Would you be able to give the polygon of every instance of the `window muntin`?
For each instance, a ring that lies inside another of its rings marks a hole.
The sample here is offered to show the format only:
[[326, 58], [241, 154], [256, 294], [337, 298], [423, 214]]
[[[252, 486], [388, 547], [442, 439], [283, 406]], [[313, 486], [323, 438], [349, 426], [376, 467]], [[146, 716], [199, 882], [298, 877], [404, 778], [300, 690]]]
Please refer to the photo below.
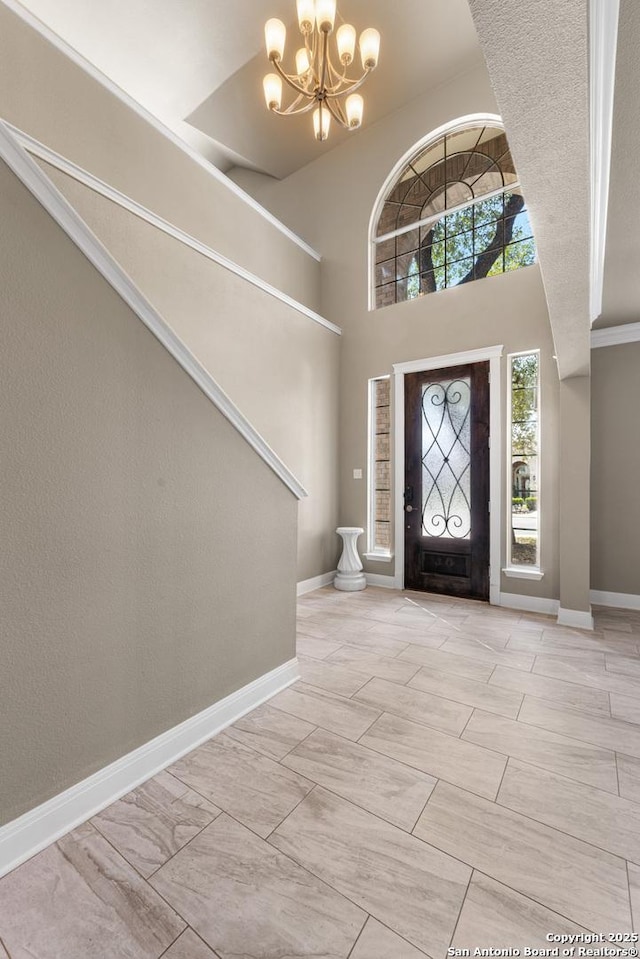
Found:
[[378, 308], [481, 278], [509, 271], [535, 262], [536, 254], [531, 227], [504, 131], [498, 127], [483, 126], [470, 128], [443, 136], [417, 154], [400, 173], [387, 195], [376, 226], [374, 269], [375, 302]]
[[389, 376], [369, 380], [369, 460], [368, 483], [369, 505], [368, 552], [389, 556], [391, 549], [391, 463], [390, 440], [391, 426], [390, 413], [391, 380]]
[[540, 356], [538, 350], [509, 356], [509, 527], [508, 566], [526, 569], [539, 569], [540, 563], [540, 434], [539, 412], [540, 408], [539, 370]]

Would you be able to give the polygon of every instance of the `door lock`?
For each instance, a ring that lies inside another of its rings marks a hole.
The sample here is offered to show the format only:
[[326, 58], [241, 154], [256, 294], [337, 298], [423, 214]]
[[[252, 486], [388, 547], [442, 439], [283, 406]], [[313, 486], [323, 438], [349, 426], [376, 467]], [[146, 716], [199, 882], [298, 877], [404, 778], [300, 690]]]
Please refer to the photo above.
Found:
[[411, 513], [413, 510], [413, 506], [409, 504], [405, 506], [405, 510], [407, 513]]

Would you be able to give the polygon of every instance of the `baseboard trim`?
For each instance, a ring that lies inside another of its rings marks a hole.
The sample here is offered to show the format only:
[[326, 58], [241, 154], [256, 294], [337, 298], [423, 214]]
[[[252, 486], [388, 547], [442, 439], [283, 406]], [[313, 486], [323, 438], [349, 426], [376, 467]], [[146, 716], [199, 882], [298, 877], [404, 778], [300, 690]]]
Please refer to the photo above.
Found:
[[167, 731], [18, 818], [0, 828], [0, 878], [4, 875], [169, 765], [253, 709], [299, 679], [298, 661], [294, 658], [262, 676], [192, 717]]
[[499, 592], [499, 601], [495, 604], [508, 608], [530, 612], [551, 615], [557, 615], [559, 608], [559, 601], [555, 599], [531, 596], [506, 592]]
[[379, 574], [365, 572], [367, 586], [371, 586], [390, 589], [401, 589], [402, 587], [397, 581], [394, 576]]
[[594, 630], [594, 622], [591, 610], [587, 611], [568, 609], [560, 607], [558, 610], [557, 622], [560, 625], [587, 630]]
[[335, 570], [297, 583], [297, 596], [299, 597], [315, 590], [332, 584], [336, 575], [336, 571]]
[[640, 595], [612, 592], [608, 591], [590, 590], [590, 600], [592, 604], [608, 607], [635, 610], [640, 610]]

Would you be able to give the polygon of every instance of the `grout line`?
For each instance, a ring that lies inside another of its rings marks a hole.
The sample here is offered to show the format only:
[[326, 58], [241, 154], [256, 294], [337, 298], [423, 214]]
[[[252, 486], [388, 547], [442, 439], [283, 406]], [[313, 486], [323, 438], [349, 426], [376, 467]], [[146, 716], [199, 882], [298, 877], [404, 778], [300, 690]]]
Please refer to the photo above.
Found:
[[436, 780], [425, 801], [421, 809], [419, 814], [410, 829], [409, 832], [413, 835], [416, 827], [421, 818], [436, 787], [439, 781], [438, 777], [432, 777]]
[[351, 958], [357, 945], [372, 914], [365, 912], [365, 918], [362, 926], [348, 954], [347, 959]]
[[0, 945], [5, 951], [7, 958], [8, 959], [12, 959], [11, 955], [2, 937], [0, 937]]
[[617, 751], [614, 751], [614, 763], [616, 772], [616, 776], [618, 795], [623, 799], [620, 789], [620, 780], [618, 764], [618, 755]]
[[464, 895], [461, 901], [458, 913], [452, 932], [449, 943], [451, 949], [462, 914], [474, 875], [475, 871], [474, 867], [471, 867], [471, 870]]
[[[122, 859], [129, 865], [144, 884], [149, 886], [153, 891], [167, 906], [173, 912], [185, 923], [185, 927], [179, 934], [176, 939], [188, 928], [188, 923], [185, 918], [171, 902], [150, 883], [148, 879], [140, 875], [138, 871], [124, 856], [114, 845], [109, 839], [97, 830], [96, 831], [114, 851]], [[170, 944], [172, 946], [176, 940]]]
[[463, 728], [457, 736], [458, 737], [452, 737], [458, 739], [462, 741], [462, 737], [468, 726], [476, 711], [480, 707], [471, 707], [472, 711], [465, 723]]
[[[482, 872], [482, 874], [523, 897], [532, 901], [572, 923], [583, 927], [588, 928], [582, 921], [563, 914], [542, 900], [536, 898], [529, 893], [510, 885], [499, 878], [487, 872]], [[437, 841], [436, 837], [430, 837], [429, 840], [411, 833], [415, 838], [427, 845], [438, 850], [456, 861], [461, 863], [476, 871], [480, 872], [473, 863], [464, 860], [453, 854], [447, 849], [437, 845]], [[547, 825], [546, 823], [540, 823], [536, 820], [524, 814], [511, 810], [507, 807], [485, 799], [485, 801], [502, 809], [520, 816], [528, 821], [541, 825], [550, 830], [571, 839], [575, 841], [575, 837], [571, 836], [563, 831]], [[624, 858], [618, 855], [602, 850], [583, 840], [577, 840], [599, 851], [604, 851], [606, 855], [612, 856], [624, 862]], [[461, 792], [469, 792], [460, 787]]]
[[[530, 821], [546, 828], [563, 836], [580, 842], [604, 854], [615, 858], [623, 862], [627, 861], [625, 855], [602, 846], [591, 840], [567, 831], [559, 826], [550, 825], [549, 823], [530, 814], [523, 812], [519, 809], [515, 809], [507, 804], [496, 799], [495, 805]], [[567, 778], [555, 772], [553, 775], [563, 778]], [[640, 862], [636, 864], [640, 866]]]
[[502, 879], [499, 879], [487, 872], [474, 867], [474, 871], [477, 875], [488, 879], [504, 887], [514, 894], [538, 905], [555, 916], [564, 920], [580, 928], [580, 930], [586, 930], [593, 933], [598, 933], [602, 931], [591, 927], [590, 929], [587, 925], [560, 912], [556, 909], [511, 885]]
[[293, 746], [282, 756], [278, 760], [273, 760], [279, 764], [283, 764], [283, 760], [288, 757], [291, 753], [305, 742], [307, 741], [310, 736], [311, 736], [321, 728], [315, 725], [313, 729], [308, 733], [297, 743]]
[[[319, 784], [316, 783], [307, 777], [303, 777], [308, 779], [308, 781], [312, 783], [312, 787], [292, 808], [281, 821], [274, 826], [266, 836], [260, 837], [266, 842], [268, 842], [270, 838], [276, 830], [286, 822], [289, 817], [293, 814], [300, 804], [306, 800], [313, 792]], [[284, 766], [283, 765], [283, 769], [289, 768]]]
[[181, 931], [178, 935], [167, 947], [161, 954], [157, 959], [162, 959], [166, 956], [169, 951], [176, 943], [181, 937], [190, 927], [187, 925], [185, 929]]
[[498, 664], [495, 664], [492, 669], [490, 674], [485, 681], [486, 685], [490, 685], [491, 680], [495, 672], [498, 667]]
[[[515, 758], [507, 755], [505, 764], [495, 797], [493, 801], [496, 805], [499, 805], [498, 800], [499, 795], [503, 784], [507, 769], [510, 762]], [[524, 762], [521, 760], [517, 760], [516, 758], [515, 762]]]
[[633, 904], [633, 900], [631, 894], [631, 878], [629, 870], [630, 861], [626, 861], [627, 886], [631, 919], [632, 921], [632, 928], [635, 932], [636, 927], [636, 923], [634, 915]]

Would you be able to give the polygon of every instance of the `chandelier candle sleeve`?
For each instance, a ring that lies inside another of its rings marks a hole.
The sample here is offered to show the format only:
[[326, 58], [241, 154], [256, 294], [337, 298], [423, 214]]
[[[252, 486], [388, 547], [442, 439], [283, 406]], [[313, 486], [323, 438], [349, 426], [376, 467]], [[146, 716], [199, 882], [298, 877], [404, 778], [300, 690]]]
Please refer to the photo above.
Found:
[[[313, 125], [316, 140], [327, 140], [332, 117], [343, 129], [354, 130], [362, 124], [364, 109], [364, 98], [356, 92], [379, 62], [380, 34], [374, 27], [363, 30], [358, 43], [363, 71], [360, 76], [351, 77], [346, 74], [354, 61], [357, 35], [356, 28], [348, 23], [342, 23], [332, 36], [337, 17], [336, 0], [297, 0], [297, 17], [304, 44], [295, 54], [295, 72], [287, 73], [282, 65], [286, 42], [286, 27], [280, 19], [272, 18], [265, 24], [265, 38], [267, 55], [275, 71], [264, 78], [265, 99], [268, 109], [280, 115], [287, 116], [313, 111]], [[283, 105], [283, 85], [290, 88], [294, 94], [289, 103]]]

